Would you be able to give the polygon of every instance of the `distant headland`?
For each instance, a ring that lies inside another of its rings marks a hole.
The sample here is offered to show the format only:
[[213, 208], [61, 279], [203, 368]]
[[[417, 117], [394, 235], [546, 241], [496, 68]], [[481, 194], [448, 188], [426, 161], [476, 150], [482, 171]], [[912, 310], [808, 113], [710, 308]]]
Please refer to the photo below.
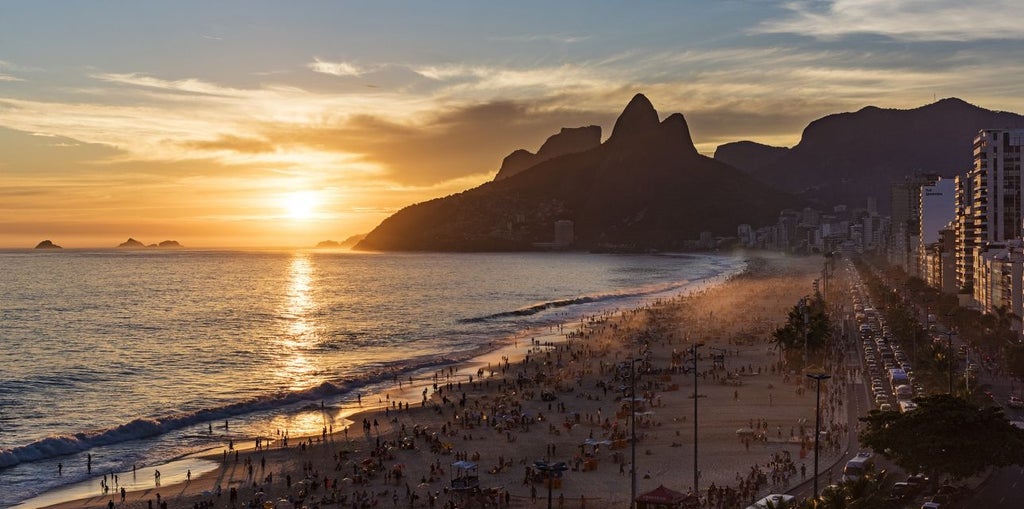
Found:
[[350, 249], [365, 238], [367, 234], [356, 234], [358, 235], [353, 235], [340, 242], [332, 240], [326, 240], [319, 242], [316, 246], [316, 248], [327, 249]]
[[174, 240], [167, 240], [163, 241], [158, 244], [149, 244], [148, 246], [133, 238], [130, 238], [124, 242], [121, 243], [116, 247], [126, 249], [134, 249], [157, 248], [182, 248], [183, 246], [178, 242]]
[[55, 244], [50, 240], [44, 240], [36, 245], [34, 249], [62, 249], [62, 246]]

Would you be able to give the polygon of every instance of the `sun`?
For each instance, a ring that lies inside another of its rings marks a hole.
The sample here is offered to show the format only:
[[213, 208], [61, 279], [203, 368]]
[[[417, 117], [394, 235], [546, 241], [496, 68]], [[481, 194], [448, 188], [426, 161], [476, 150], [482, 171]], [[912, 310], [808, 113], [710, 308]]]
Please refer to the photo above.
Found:
[[316, 215], [316, 210], [319, 200], [317, 193], [313, 191], [295, 191], [281, 196], [279, 202], [287, 217], [294, 220], [308, 220], [313, 219]]

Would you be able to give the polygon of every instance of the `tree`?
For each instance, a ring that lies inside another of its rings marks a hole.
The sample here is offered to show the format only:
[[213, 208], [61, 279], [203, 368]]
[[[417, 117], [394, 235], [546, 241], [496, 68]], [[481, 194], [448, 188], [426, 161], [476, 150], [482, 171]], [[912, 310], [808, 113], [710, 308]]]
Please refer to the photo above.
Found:
[[1012, 426], [998, 407], [981, 408], [968, 401], [944, 394], [915, 399], [918, 409], [906, 413], [873, 411], [866, 417], [860, 418], [866, 425], [859, 434], [861, 442], [907, 471], [925, 473], [937, 484], [940, 477], [945, 475], [959, 480], [979, 473], [989, 466], [999, 467], [1016, 464], [1024, 464], [1024, 431]]
[[1020, 381], [1024, 382], [1024, 346], [1015, 344], [1006, 348], [1006, 366], [1009, 373]]
[[818, 297], [806, 299], [806, 305], [802, 303], [794, 306], [788, 314], [787, 321], [784, 326], [776, 329], [772, 334], [772, 342], [785, 350], [803, 349], [805, 338], [808, 350], [818, 351], [826, 345], [832, 334], [832, 328], [824, 301]]

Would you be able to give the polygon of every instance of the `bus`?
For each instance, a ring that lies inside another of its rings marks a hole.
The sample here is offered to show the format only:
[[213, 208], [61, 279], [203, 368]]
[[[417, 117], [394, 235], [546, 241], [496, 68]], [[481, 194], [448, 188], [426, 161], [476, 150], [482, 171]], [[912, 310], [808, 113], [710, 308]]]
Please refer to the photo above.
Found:
[[905, 385], [909, 384], [909, 377], [903, 369], [898, 368], [894, 368], [889, 370], [889, 379], [891, 387], [896, 387], [900, 385]]
[[871, 453], [865, 452], [859, 452], [854, 458], [848, 461], [843, 470], [842, 481], [846, 482], [850, 482], [858, 480], [869, 474], [873, 468], [873, 457]]

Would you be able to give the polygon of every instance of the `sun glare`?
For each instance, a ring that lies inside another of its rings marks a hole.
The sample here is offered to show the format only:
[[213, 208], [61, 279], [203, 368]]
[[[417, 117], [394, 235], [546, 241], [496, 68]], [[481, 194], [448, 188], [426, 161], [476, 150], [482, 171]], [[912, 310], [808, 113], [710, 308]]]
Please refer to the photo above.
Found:
[[287, 217], [294, 220], [308, 220], [314, 218], [318, 201], [318, 197], [316, 193], [312, 191], [296, 191], [282, 196], [280, 200], [280, 204]]

